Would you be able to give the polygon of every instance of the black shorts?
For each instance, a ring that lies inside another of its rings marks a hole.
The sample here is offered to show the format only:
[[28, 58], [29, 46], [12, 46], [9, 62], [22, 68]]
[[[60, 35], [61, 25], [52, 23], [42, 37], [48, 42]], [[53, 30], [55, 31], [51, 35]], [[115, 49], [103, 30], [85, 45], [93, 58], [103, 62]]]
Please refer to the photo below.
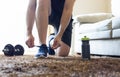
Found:
[[[57, 12], [56, 8], [61, 8], [61, 7], [59, 7], [59, 5], [57, 7], [54, 7], [54, 5], [56, 5], [54, 2], [51, 2], [51, 6], [53, 6], [51, 9], [53, 10], [51, 11], [51, 15], [49, 16], [49, 24], [52, 25], [54, 28], [55, 29], [55, 34], [57, 34], [58, 33], [59, 27], [60, 26], [60, 20], [61, 20], [62, 12], [61, 10], [58, 10]], [[69, 22], [68, 27], [66, 29], [62, 37], [62, 40], [64, 43], [67, 44], [68, 46], [71, 46], [71, 37], [72, 37], [72, 21], [73, 21], [72, 16], [71, 16], [71, 19], [70, 22]], [[62, 0], [52, 0], [52, 1], [62, 1]], [[61, 6], [61, 5], [60, 5]], [[60, 11], [61, 11], [61, 12]]]

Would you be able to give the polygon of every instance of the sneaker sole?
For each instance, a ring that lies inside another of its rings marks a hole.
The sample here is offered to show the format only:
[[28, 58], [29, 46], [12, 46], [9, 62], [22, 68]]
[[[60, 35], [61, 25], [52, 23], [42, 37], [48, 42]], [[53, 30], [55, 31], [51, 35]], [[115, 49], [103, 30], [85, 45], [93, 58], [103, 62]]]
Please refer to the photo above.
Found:
[[33, 57], [36, 59], [46, 58], [46, 56], [42, 55], [38, 57]]

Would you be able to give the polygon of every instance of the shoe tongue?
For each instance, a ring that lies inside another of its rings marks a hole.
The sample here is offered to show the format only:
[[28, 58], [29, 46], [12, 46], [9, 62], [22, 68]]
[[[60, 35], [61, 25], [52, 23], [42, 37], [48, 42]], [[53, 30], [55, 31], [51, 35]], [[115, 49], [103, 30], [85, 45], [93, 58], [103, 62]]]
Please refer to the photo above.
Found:
[[46, 47], [46, 44], [43, 44], [40, 46], [45, 47]]

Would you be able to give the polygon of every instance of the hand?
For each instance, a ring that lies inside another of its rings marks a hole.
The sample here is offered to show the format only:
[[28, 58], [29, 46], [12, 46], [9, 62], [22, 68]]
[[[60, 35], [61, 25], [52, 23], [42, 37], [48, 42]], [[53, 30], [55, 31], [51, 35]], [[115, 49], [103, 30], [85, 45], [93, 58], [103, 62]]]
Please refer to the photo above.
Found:
[[61, 46], [61, 37], [58, 35], [54, 38], [52, 48], [55, 49]]
[[26, 41], [26, 45], [30, 48], [34, 47], [34, 39], [33, 35], [29, 35]]

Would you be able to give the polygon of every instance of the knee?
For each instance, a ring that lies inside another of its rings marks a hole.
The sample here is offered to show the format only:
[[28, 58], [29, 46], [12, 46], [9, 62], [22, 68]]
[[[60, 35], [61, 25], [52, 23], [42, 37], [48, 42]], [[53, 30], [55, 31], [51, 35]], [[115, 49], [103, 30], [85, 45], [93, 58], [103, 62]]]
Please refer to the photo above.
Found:
[[46, 13], [47, 13], [49, 16], [51, 11], [50, 8], [50, 0], [38, 0], [37, 3], [37, 9], [39, 12]]
[[31, 0], [29, 3], [28, 9], [33, 10], [37, 9], [36, 8], [36, 1], [35, 0]]
[[48, 0], [37, 0], [37, 5], [39, 9], [46, 10], [46, 9], [48, 5]]
[[62, 41], [61, 45], [57, 50], [58, 54], [57, 52], [57, 55], [63, 57], [67, 57], [68, 56], [70, 51], [70, 47], [66, 44], [63, 42]]

